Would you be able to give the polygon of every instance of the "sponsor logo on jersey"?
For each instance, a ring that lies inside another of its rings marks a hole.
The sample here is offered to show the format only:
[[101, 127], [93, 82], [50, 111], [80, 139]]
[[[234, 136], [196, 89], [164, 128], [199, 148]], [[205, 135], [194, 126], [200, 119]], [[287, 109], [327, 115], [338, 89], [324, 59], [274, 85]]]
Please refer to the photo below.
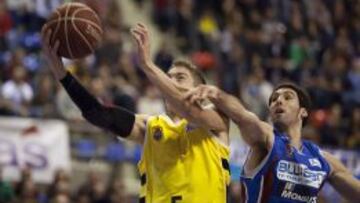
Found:
[[309, 160], [309, 164], [310, 162], [311, 166], [316, 166], [320, 168], [321, 168], [321, 164], [319, 160], [320, 159], [314, 158], [310, 159]]
[[154, 129], [153, 138], [157, 141], [159, 141], [163, 136], [162, 128], [161, 127], [157, 127]]
[[294, 183], [286, 182], [284, 189], [285, 190], [289, 191], [293, 191], [295, 188], [295, 184]]
[[289, 191], [285, 189], [285, 191], [284, 189], [281, 195], [281, 197], [289, 199], [303, 202], [311, 203], [315, 203], [317, 202], [317, 198], [318, 197], [314, 196], [301, 195], [295, 192]]
[[291, 182], [297, 184], [299, 184], [316, 188], [320, 188], [321, 185], [324, 179], [325, 179], [326, 173], [325, 171], [318, 171], [309, 169], [306, 165], [298, 163], [288, 161], [284, 160], [281, 160], [278, 165], [277, 170], [277, 178], [280, 180]]

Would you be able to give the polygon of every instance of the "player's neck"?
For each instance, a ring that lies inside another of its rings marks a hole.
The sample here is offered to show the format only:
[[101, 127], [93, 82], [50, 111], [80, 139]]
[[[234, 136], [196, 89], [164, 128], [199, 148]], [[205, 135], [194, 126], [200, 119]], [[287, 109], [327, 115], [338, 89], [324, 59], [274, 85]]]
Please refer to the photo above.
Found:
[[182, 119], [178, 116], [178, 115], [171, 111], [167, 110], [166, 113], [171, 119], [172, 121], [176, 122]]
[[301, 138], [301, 126], [297, 125], [293, 125], [295, 126], [289, 126], [285, 131], [287, 135], [290, 139], [290, 144], [294, 147], [298, 149], [300, 149], [302, 145]]
[[289, 137], [290, 143], [292, 146], [298, 149], [300, 149], [302, 144], [301, 139], [301, 122], [300, 124], [296, 124], [288, 126], [284, 126], [282, 125], [276, 126], [277, 130], [281, 132], [286, 134]]

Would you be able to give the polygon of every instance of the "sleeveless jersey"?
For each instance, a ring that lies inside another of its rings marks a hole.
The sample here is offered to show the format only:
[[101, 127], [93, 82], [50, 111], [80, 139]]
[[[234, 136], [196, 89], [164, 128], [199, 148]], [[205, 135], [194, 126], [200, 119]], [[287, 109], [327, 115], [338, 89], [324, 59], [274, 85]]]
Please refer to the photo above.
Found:
[[175, 124], [168, 116], [161, 115], [150, 117], [147, 123], [147, 130], [142, 157], [138, 165], [141, 176], [141, 183], [140, 202], [153, 203], [226, 203], [226, 189], [230, 181], [229, 164], [229, 148], [218, 141], [216, 137], [206, 130], [199, 128], [192, 128], [185, 119]]
[[317, 196], [330, 172], [330, 167], [328, 163], [322, 155], [318, 146], [308, 141], [303, 141], [302, 144], [301, 150], [298, 150], [290, 145], [288, 137], [281, 133], [274, 131], [274, 141], [272, 149], [255, 170], [251, 171], [255, 173], [246, 174], [242, 173], [241, 180], [243, 202], [250, 203], [297, 203], [304, 202], [313, 203], [317, 202]]

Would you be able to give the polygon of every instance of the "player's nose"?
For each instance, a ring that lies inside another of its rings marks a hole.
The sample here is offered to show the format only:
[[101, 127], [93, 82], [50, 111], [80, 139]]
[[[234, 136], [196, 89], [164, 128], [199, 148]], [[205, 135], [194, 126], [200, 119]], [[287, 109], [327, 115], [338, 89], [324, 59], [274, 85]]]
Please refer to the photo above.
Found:
[[282, 96], [279, 96], [275, 101], [275, 106], [281, 106], [282, 105], [284, 100]]

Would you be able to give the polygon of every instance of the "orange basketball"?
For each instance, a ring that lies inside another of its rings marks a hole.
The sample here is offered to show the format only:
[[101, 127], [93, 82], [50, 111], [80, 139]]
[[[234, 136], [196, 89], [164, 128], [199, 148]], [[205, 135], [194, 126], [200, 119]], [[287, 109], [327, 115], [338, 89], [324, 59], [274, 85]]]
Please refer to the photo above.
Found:
[[60, 42], [58, 53], [60, 56], [72, 59], [81, 58], [86, 56], [94, 52], [94, 51], [101, 41], [102, 37], [103, 31], [100, 20], [97, 14], [89, 7], [84, 4], [80, 3], [66, 3], [61, 6], [54, 11], [49, 18], [43, 27], [43, 31], [50, 29], [52, 30], [52, 34], [50, 40], [50, 44], [54, 44], [56, 40], [59, 40]]

